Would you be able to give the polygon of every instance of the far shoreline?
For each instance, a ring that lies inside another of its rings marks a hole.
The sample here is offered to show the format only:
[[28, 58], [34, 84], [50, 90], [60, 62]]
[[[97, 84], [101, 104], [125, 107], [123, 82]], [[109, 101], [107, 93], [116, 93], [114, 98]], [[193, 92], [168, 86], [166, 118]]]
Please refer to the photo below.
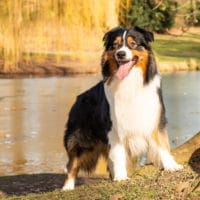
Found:
[[[76, 61], [72, 62], [72, 61], [67, 62], [69, 61], [62, 62], [62, 64], [57, 64], [54, 62], [50, 62], [46, 61], [48, 62], [39, 63], [35, 62], [30, 64], [28, 63], [21, 63], [17, 69], [18, 70], [12, 70], [4, 71], [3, 69], [3, 65], [0, 66], [0, 78], [39, 78], [52, 77], [79, 76], [91, 76], [100, 75], [101, 73], [101, 67], [99, 62], [83, 62]], [[200, 67], [196, 64], [191, 67], [190, 63], [185, 61], [181, 62], [173, 62], [169, 63], [160, 61], [158, 61], [159, 70], [161, 74], [180, 72], [200, 71]]]

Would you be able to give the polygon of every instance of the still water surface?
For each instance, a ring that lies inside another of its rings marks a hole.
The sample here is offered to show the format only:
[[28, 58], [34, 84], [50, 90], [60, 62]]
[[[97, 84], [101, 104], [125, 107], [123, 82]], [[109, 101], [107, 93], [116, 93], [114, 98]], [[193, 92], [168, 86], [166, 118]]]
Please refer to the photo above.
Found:
[[[20, 79], [0, 79], [0, 175], [6, 175], [26, 173], [46, 173], [51, 172], [62, 173], [66, 162], [66, 154], [63, 145], [63, 133], [69, 110], [77, 95], [92, 86], [100, 80], [99, 76], [67, 77], [62, 78], [58, 77], [48, 78]], [[166, 107], [168, 120], [168, 130], [172, 147], [177, 146], [184, 142], [200, 130], [200, 72], [192, 72], [188, 73], [183, 73], [167, 74], [163, 76], [163, 85], [164, 99]]]

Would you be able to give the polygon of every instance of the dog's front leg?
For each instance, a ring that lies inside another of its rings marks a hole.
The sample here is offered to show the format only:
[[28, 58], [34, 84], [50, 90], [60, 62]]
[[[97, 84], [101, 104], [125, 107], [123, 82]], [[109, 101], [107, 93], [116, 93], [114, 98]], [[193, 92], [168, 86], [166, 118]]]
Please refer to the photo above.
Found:
[[114, 137], [110, 137], [109, 140], [110, 144], [109, 161], [109, 167], [111, 178], [115, 181], [119, 181], [128, 179], [127, 175], [126, 164], [126, 153], [124, 145], [118, 140], [116, 140], [116, 136]]
[[174, 159], [170, 152], [170, 148], [168, 136], [166, 129], [162, 129], [164, 130], [158, 130], [153, 132], [152, 136], [149, 141], [149, 147], [148, 160], [152, 162], [155, 165], [168, 171], [175, 171], [179, 170], [183, 168], [183, 166], [178, 164]]

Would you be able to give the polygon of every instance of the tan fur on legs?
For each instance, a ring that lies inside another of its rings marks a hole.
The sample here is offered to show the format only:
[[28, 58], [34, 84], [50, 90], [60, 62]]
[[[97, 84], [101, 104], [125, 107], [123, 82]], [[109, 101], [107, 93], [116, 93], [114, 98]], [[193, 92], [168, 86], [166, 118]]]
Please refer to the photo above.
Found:
[[64, 190], [70, 190], [74, 189], [75, 183], [76, 178], [79, 170], [80, 163], [79, 158], [75, 157], [71, 158], [70, 158], [67, 166], [68, 174], [67, 173], [67, 178], [64, 184], [63, 189]]
[[148, 160], [152, 162], [155, 165], [166, 170], [170, 171], [174, 171], [178, 170], [182, 168], [182, 166], [177, 164], [170, 152], [170, 148], [168, 136], [166, 129], [162, 129], [164, 130], [156, 130], [153, 132], [151, 137], [149, 141], [149, 147]]

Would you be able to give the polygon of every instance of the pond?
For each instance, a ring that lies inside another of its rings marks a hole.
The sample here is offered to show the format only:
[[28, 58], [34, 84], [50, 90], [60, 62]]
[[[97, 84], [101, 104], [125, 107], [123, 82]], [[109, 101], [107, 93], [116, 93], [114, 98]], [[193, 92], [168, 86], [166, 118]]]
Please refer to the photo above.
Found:
[[[62, 77], [23, 79], [0, 79], [0, 175], [26, 174], [31, 173], [62, 173], [66, 163], [66, 154], [63, 145], [63, 137], [64, 129], [70, 108], [74, 101], [77, 95], [97, 83], [102, 78], [99, 76], [86, 76], [82, 77]], [[170, 138], [171, 146], [175, 147], [181, 144], [187, 140], [200, 130], [200, 72], [190, 72], [188, 73], [176, 73], [163, 75], [163, 89], [168, 121], [168, 129]]]

